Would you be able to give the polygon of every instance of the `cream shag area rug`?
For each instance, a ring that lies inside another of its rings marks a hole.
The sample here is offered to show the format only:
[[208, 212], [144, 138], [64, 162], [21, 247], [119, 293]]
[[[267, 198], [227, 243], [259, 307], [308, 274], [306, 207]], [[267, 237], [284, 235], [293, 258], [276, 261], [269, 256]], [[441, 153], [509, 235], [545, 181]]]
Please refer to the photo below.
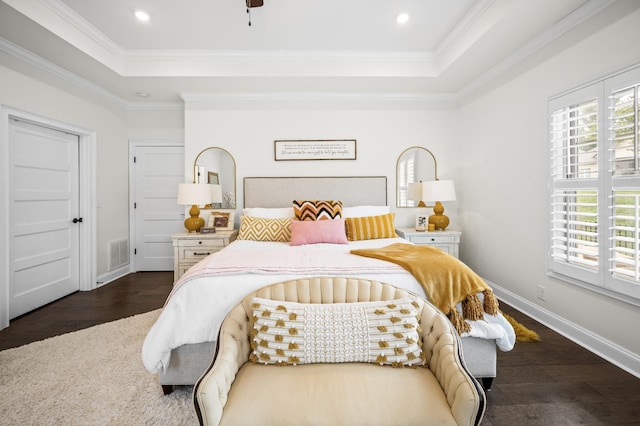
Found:
[[163, 395], [157, 376], [146, 371], [141, 361], [141, 350], [144, 337], [158, 316], [160, 309], [151, 312], [100, 325], [0, 352], [0, 424], [5, 425], [198, 425], [192, 399], [192, 387], [178, 387], [170, 396]]

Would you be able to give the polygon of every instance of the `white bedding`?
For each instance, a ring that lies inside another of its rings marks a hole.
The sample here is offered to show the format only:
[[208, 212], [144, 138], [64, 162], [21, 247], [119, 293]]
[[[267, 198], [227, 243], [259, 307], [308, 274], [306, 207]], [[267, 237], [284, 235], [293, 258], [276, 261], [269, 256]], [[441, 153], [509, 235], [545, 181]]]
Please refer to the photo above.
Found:
[[[400, 266], [389, 262], [350, 254], [351, 249], [383, 247], [397, 242], [408, 243], [402, 238], [357, 241], [346, 244], [318, 244], [292, 247], [287, 243], [264, 242], [237, 240], [219, 252], [212, 254], [189, 270], [175, 285], [159, 317], [145, 338], [142, 350], [142, 357], [145, 368], [154, 374], [163, 371], [169, 364], [171, 350], [183, 345], [216, 340], [220, 325], [230, 309], [237, 304], [248, 294], [266, 285], [307, 276], [339, 276], [365, 278], [389, 283], [424, 296], [424, 291], [412, 275]], [[493, 316], [485, 314], [485, 321], [469, 321], [472, 331], [463, 335], [496, 340], [497, 347], [504, 351], [512, 350], [515, 342], [514, 330], [502, 315]]]

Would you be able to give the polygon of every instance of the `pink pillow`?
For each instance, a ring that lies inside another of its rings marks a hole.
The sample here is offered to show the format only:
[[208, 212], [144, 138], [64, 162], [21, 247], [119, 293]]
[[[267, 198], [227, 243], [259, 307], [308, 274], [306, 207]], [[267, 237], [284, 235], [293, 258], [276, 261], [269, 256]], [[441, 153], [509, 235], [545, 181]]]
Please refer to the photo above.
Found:
[[340, 219], [308, 221], [291, 220], [291, 236], [290, 245], [293, 246], [309, 244], [325, 243], [344, 244], [348, 244], [345, 227], [345, 220], [341, 218]]

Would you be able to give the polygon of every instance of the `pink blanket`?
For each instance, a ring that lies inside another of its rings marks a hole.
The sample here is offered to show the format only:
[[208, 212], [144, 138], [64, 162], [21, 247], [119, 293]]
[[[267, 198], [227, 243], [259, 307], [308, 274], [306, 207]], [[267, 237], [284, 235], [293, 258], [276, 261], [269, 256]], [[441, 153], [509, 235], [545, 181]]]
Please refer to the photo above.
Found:
[[199, 277], [245, 274], [259, 274], [330, 275], [341, 275], [347, 273], [358, 274], [365, 273], [369, 274], [382, 273], [408, 273], [405, 269], [394, 263], [364, 257], [342, 252], [326, 251], [319, 252], [314, 249], [306, 250], [297, 246], [295, 256], [286, 256], [287, 250], [246, 249], [241, 251], [237, 250], [223, 250], [209, 256], [194, 266], [178, 280], [173, 289], [169, 298], [186, 283]]

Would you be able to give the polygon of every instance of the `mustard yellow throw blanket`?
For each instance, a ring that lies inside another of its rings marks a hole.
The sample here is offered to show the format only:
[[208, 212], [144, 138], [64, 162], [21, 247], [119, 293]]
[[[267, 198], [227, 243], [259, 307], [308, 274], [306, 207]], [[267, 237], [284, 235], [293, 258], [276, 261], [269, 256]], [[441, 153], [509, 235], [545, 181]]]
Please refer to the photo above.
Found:
[[[491, 288], [472, 270], [466, 265], [455, 257], [433, 247], [427, 246], [418, 246], [402, 243], [396, 243], [379, 249], [367, 249], [351, 250], [352, 254], [380, 259], [398, 264], [411, 273], [422, 286], [430, 301], [438, 308], [446, 314], [459, 333], [470, 331], [471, 327], [465, 320], [479, 320], [483, 318], [485, 312], [494, 316], [499, 312], [498, 302]], [[457, 303], [462, 303], [462, 316], [456, 308]], [[477, 295], [482, 292], [485, 296], [483, 304]]]

